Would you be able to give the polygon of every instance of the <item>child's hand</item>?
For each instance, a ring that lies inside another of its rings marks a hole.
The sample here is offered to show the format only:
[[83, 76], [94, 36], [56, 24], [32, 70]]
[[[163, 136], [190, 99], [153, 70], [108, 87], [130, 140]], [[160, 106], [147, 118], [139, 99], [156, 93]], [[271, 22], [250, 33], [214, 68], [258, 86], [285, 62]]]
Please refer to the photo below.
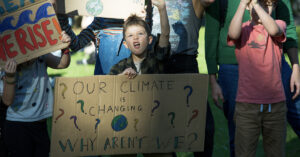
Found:
[[146, 12], [145, 8], [142, 8], [140, 9], [136, 11], [136, 10], [128, 16], [124, 18], [124, 20], [125, 22], [128, 18], [129, 17], [133, 14], [134, 14], [143, 19], [144, 21], [146, 17]]
[[128, 75], [129, 80], [130, 79], [134, 78], [137, 74], [135, 70], [131, 68], [128, 68], [124, 70], [121, 74], [122, 75]]
[[68, 47], [71, 41], [71, 39], [69, 35], [64, 31], [61, 32], [61, 38], [62, 36], [61, 41], [64, 43], [68, 43]]
[[14, 76], [16, 71], [17, 65], [16, 61], [13, 59], [9, 59], [6, 63], [5, 68], [4, 69], [7, 76]]
[[254, 5], [258, 4], [257, 0], [250, 0], [250, 4], [254, 7]]
[[166, 7], [165, 0], [151, 0], [153, 5], [154, 5], [160, 10], [164, 9]]

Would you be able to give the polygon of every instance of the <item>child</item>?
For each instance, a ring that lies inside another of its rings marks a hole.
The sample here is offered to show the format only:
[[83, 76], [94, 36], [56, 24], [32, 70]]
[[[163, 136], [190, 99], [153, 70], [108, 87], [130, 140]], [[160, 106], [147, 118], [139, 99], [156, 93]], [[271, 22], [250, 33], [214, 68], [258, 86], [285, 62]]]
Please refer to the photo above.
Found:
[[158, 9], [160, 14], [161, 28], [161, 33], [158, 38], [159, 38], [158, 42], [155, 44], [153, 52], [148, 52], [147, 48], [152, 42], [151, 31], [148, 24], [141, 18], [135, 15], [130, 16], [125, 22], [123, 28], [124, 43], [125, 47], [131, 51], [131, 56], [127, 58], [122, 60], [111, 68], [110, 74], [114, 75], [121, 74], [128, 75], [129, 78], [134, 78], [138, 74], [148, 74], [163, 73], [164, 71], [162, 66], [162, 62], [169, 56], [170, 49], [169, 38], [170, 28], [167, 15], [166, 8], [164, 0], [152, 0], [152, 2]]
[[[256, 149], [260, 132], [262, 130], [263, 144], [266, 156], [275, 157], [280, 157], [285, 156], [286, 117], [286, 110], [284, 90], [281, 79], [281, 66], [282, 44], [286, 39], [285, 35], [286, 23], [280, 20], [275, 20], [270, 16], [276, 4], [276, 0], [241, 0], [238, 8], [230, 24], [228, 35], [228, 44], [231, 45], [235, 44], [236, 48], [235, 51], [237, 60], [239, 64], [239, 73], [238, 88], [236, 100], [235, 117], [236, 126], [235, 143], [236, 147], [235, 152], [237, 157], [243, 156], [256, 156]], [[251, 20], [244, 23], [242, 21], [245, 9], [250, 9]]]
[[[58, 69], [67, 68], [70, 62], [70, 57], [68, 49], [64, 49], [61, 57], [57, 57], [51, 54], [44, 55], [21, 64], [17, 66], [15, 61], [9, 61], [5, 72], [1, 72], [1, 79], [2, 77], [4, 86], [3, 91], [3, 103], [8, 106], [5, 124], [4, 125], [4, 138], [5, 144], [12, 157], [26, 156], [27, 157], [48, 157], [50, 149], [50, 142], [47, 131], [46, 118], [52, 116], [53, 104], [53, 92], [48, 78], [47, 67]], [[64, 32], [62, 32], [62, 41], [66, 43], [70, 43], [70, 37]]]
[[[167, 14], [166, 8], [164, 0], [152, 0], [152, 2], [158, 9], [160, 14], [161, 28], [161, 34], [157, 36], [159, 38], [158, 42], [154, 45], [154, 50], [150, 52], [148, 50], [148, 46], [152, 43], [152, 39], [151, 32], [149, 25], [141, 18], [135, 15], [128, 17], [124, 24], [123, 29], [124, 43], [125, 47], [131, 51], [131, 56], [127, 58], [122, 60], [111, 68], [110, 74], [115, 75], [119, 74], [122, 75], [128, 75], [128, 78], [132, 79], [138, 74], [148, 74], [163, 73], [164, 71], [162, 66], [163, 64], [162, 62], [169, 56], [170, 48], [169, 37], [170, 29]], [[150, 154], [143, 154], [147, 157], [153, 156], [160, 157], [170, 157], [173, 155], [170, 153], [160, 153], [156, 154], [152, 153]], [[131, 156], [136, 156], [135, 154]]]

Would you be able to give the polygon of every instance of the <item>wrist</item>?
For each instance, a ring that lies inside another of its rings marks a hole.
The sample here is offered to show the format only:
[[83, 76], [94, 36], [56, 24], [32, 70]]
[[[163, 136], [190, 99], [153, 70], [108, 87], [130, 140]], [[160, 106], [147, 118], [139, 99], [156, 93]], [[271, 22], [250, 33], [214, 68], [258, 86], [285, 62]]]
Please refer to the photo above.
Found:
[[16, 77], [15, 76], [15, 73], [7, 73], [6, 71], [5, 76], [5, 77], [12, 78]]
[[217, 83], [216, 74], [210, 74], [209, 77], [210, 84], [213, 85]]
[[66, 48], [61, 50], [63, 54], [68, 55], [70, 54], [70, 52], [69, 48]]
[[157, 9], [159, 10], [157, 11], [162, 12], [168, 12], [166, 10], [166, 6], [163, 6]]
[[9, 77], [5, 76], [4, 79], [5, 83], [8, 84], [15, 84], [16, 82], [16, 81], [15, 77]]
[[292, 67], [293, 72], [295, 70], [299, 71], [300, 67], [299, 69], [299, 64], [293, 64]]

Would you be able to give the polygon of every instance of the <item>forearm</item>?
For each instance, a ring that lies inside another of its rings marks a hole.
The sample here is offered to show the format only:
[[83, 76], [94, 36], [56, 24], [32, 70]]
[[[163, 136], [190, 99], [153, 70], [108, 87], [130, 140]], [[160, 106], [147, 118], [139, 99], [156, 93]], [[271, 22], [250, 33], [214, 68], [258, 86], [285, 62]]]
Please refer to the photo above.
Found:
[[264, 27], [270, 36], [278, 36], [282, 35], [283, 32], [272, 17], [258, 4], [256, 4], [253, 6], [256, 12], [261, 20], [262, 23]]
[[299, 66], [298, 53], [298, 49], [296, 48], [289, 48], [287, 51], [288, 56], [292, 66], [293, 69], [295, 65], [297, 68]]
[[203, 5], [200, 3], [205, 0], [193, 0], [193, 6], [195, 14], [196, 14], [197, 18], [200, 18], [198, 19], [202, 18], [203, 14], [204, 14], [204, 10], [205, 10]]
[[165, 6], [164, 8], [159, 10], [160, 16], [161, 29], [161, 33], [159, 41], [159, 46], [162, 47], [167, 47], [169, 43], [170, 26], [169, 24], [166, 8]]
[[60, 62], [57, 66], [57, 69], [63, 69], [68, 67], [70, 63], [71, 58], [69, 53], [66, 53], [62, 52], [62, 56], [61, 57]]
[[71, 40], [71, 42], [69, 46], [71, 50], [75, 52], [83, 48], [89, 43], [94, 40], [94, 34], [92, 28], [97, 27], [96, 23], [94, 27], [91, 26], [87, 28], [82, 30], [78, 36], [73, 32], [72, 27], [68, 24], [68, 20], [66, 16], [58, 16], [58, 17], [62, 30], [66, 31], [66, 33], [70, 36]]
[[239, 6], [231, 22], [229, 27], [228, 34], [229, 38], [235, 40], [239, 38], [241, 33], [242, 26], [242, 22], [244, 14], [244, 12], [246, 8], [247, 5], [246, 4], [241, 2], [239, 5]]
[[15, 87], [16, 81], [14, 76], [12, 77], [5, 76], [4, 79], [4, 84], [3, 95], [2, 100], [5, 105], [10, 106], [13, 102], [15, 95]]
[[216, 74], [209, 74], [209, 80], [211, 85], [215, 84], [216, 82], [217, 84], [217, 78]]
[[54, 55], [50, 53], [45, 56], [45, 59], [47, 66], [53, 69], [63, 69], [68, 67], [70, 63], [71, 58], [69, 53], [68, 50], [70, 49], [62, 49], [62, 53], [61, 57], [55, 56]]

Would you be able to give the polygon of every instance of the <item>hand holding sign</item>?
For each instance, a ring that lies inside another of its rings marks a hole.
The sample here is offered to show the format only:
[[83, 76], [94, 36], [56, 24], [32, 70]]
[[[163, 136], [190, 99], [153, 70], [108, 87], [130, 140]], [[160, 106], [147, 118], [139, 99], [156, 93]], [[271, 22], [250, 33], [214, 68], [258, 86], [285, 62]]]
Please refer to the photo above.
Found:
[[[1, 35], [0, 46], [0, 66], [4, 67], [5, 63], [8, 59], [15, 59], [18, 64], [22, 63], [45, 54], [49, 53], [68, 46], [58, 39], [60, 34], [60, 28], [57, 21], [54, 10], [51, 4], [47, 1], [39, 1], [17, 9], [16, 8], [15, 12], [11, 12], [5, 16], [0, 16], [0, 31]], [[69, 40], [66, 38], [66, 43]]]

